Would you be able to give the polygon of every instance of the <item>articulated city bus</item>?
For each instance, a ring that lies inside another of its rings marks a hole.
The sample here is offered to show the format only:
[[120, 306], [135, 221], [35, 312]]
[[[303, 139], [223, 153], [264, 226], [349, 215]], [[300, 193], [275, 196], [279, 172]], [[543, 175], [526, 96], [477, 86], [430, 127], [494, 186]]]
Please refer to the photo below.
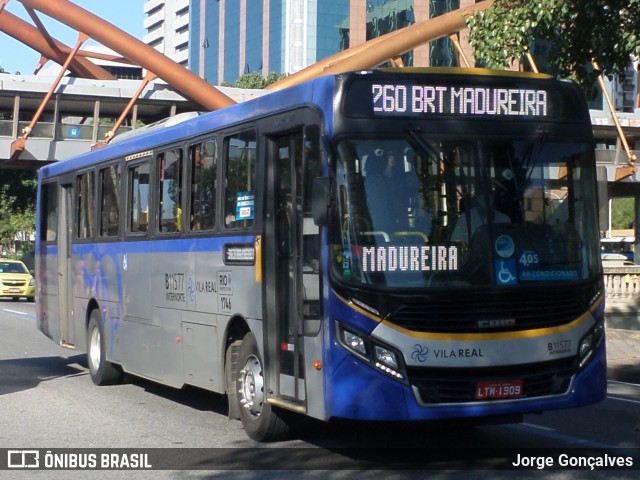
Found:
[[107, 147], [40, 169], [37, 221], [37, 328], [63, 346], [87, 353], [90, 376], [97, 386], [118, 381], [123, 371], [178, 388], [191, 385], [228, 395], [230, 418], [240, 418], [250, 438], [266, 441], [283, 437], [296, 414], [324, 420], [399, 421], [463, 419], [475, 422], [512, 422], [531, 412], [577, 407], [600, 401], [606, 393], [603, 284], [599, 248], [594, 148], [588, 109], [578, 86], [543, 75], [470, 69], [380, 69], [323, 77], [231, 107], [191, 118], [177, 125], [153, 127]]

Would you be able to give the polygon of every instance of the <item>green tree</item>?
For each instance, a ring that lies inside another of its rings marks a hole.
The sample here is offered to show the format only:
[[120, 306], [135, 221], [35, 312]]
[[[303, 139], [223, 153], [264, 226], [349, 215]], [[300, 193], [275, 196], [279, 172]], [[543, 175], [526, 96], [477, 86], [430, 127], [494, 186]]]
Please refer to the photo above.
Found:
[[624, 197], [626, 198], [616, 198], [612, 199], [612, 214], [611, 221], [612, 229], [630, 229], [634, 227], [634, 198]]
[[593, 70], [591, 63], [593, 59], [597, 60], [601, 72], [608, 77], [621, 73], [631, 64], [631, 56], [640, 54], [640, 0], [495, 0], [492, 8], [476, 14], [467, 21], [470, 30], [469, 39], [478, 62], [492, 68], [505, 68], [515, 60], [523, 59], [527, 48], [536, 40], [547, 40], [550, 44], [548, 60], [552, 71], [548, 73], [563, 77], [572, 77], [587, 87], [592, 87], [598, 73]]
[[267, 77], [263, 77], [259, 72], [254, 72], [252, 73], [244, 74], [237, 80], [235, 84], [231, 84], [227, 82], [223, 82], [222, 86], [229, 86], [241, 88], [262, 89], [286, 76], [286, 75], [273, 72], [269, 73]]
[[13, 247], [17, 235], [24, 233], [29, 234], [35, 230], [36, 172], [29, 170], [10, 170], [4, 169], [0, 178], [0, 244], [9, 247]]

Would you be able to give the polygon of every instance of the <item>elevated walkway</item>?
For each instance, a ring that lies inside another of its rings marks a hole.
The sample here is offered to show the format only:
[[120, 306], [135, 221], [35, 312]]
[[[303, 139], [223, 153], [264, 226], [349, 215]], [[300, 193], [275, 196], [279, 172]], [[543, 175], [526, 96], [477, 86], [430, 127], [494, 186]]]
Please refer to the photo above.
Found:
[[[36, 168], [47, 163], [63, 160], [90, 150], [91, 146], [103, 140], [141, 85], [142, 80], [99, 80], [64, 77], [33, 130], [19, 159], [11, 161], [11, 144], [29, 124], [41, 102], [54, 82], [54, 78], [41, 76], [0, 74], [0, 168]], [[177, 114], [202, 109], [197, 104], [184, 98], [163, 81], [156, 81], [149, 84], [137, 101], [126, 120], [116, 132], [120, 134]], [[218, 88], [237, 101], [243, 101], [258, 95], [257, 91], [222, 87]]]

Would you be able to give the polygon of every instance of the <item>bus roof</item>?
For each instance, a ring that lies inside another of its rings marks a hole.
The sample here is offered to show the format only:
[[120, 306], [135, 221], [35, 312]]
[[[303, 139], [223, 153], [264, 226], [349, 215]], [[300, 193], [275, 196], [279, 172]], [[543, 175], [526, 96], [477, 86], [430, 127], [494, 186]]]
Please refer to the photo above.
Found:
[[[177, 123], [169, 120], [157, 126], [141, 127], [145, 130], [139, 134], [126, 134], [125, 138], [114, 142], [103, 148], [98, 149], [45, 166], [40, 169], [42, 176], [56, 175], [77, 170], [109, 159], [121, 157], [185, 139], [198, 136], [214, 129], [230, 127], [243, 122], [250, 117], [258, 118], [273, 112], [304, 104], [321, 103], [330, 99], [322, 98], [322, 92], [327, 90], [328, 86], [332, 93], [335, 76], [326, 76], [280, 91], [276, 91], [220, 110], [193, 115]], [[302, 103], [301, 99], [308, 99]]]
[[[331, 112], [334, 106], [332, 97], [337, 79], [360, 78], [373, 74], [397, 78], [408, 75], [432, 75], [438, 78], [464, 79], [474, 77], [487, 79], [491, 77], [505, 81], [509, 79], [544, 82], [559, 82], [549, 75], [470, 68], [435, 68], [411, 68], [395, 69], [387, 68], [319, 77], [285, 89], [277, 91], [219, 110], [196, 115], [174, 125], [174, 121], [168, 121], [159, 126], [144, 126], [139, 134], [131, 133], [105, 147], [45, 166], [40, 169], [40, 178], [75, 171], [97, 163], [145, 151], [204, 134], [210, 130], [232, 127], [243, 122], [248, 118], [259, 118], [273, 112], [304, 105], [318, 105], [326, 112]], [[327, 114], [324, 118], [328, 132], [333, 130], [333, 117]]]

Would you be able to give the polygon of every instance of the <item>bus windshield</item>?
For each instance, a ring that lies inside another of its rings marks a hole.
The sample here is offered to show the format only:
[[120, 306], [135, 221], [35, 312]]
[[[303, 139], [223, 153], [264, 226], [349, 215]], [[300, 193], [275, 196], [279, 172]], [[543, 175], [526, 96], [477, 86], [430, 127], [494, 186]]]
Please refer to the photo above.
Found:
[[332, 238], [333, 271], [341, 281], [382, 288], [443, 288], [468, 285], [511, 286], [526, 283], [575, 281], [590, 278], [600, 272], [599, 254], [596, 248], [598, 233], [596, 202], [589, 144], [548, 138], [539, 135], [529, 138], [469, 137], [437, 138], [414, 131], [402, 137], [370, 139], [350, 138], [338, 142], [335, 172], [338, 216]]

